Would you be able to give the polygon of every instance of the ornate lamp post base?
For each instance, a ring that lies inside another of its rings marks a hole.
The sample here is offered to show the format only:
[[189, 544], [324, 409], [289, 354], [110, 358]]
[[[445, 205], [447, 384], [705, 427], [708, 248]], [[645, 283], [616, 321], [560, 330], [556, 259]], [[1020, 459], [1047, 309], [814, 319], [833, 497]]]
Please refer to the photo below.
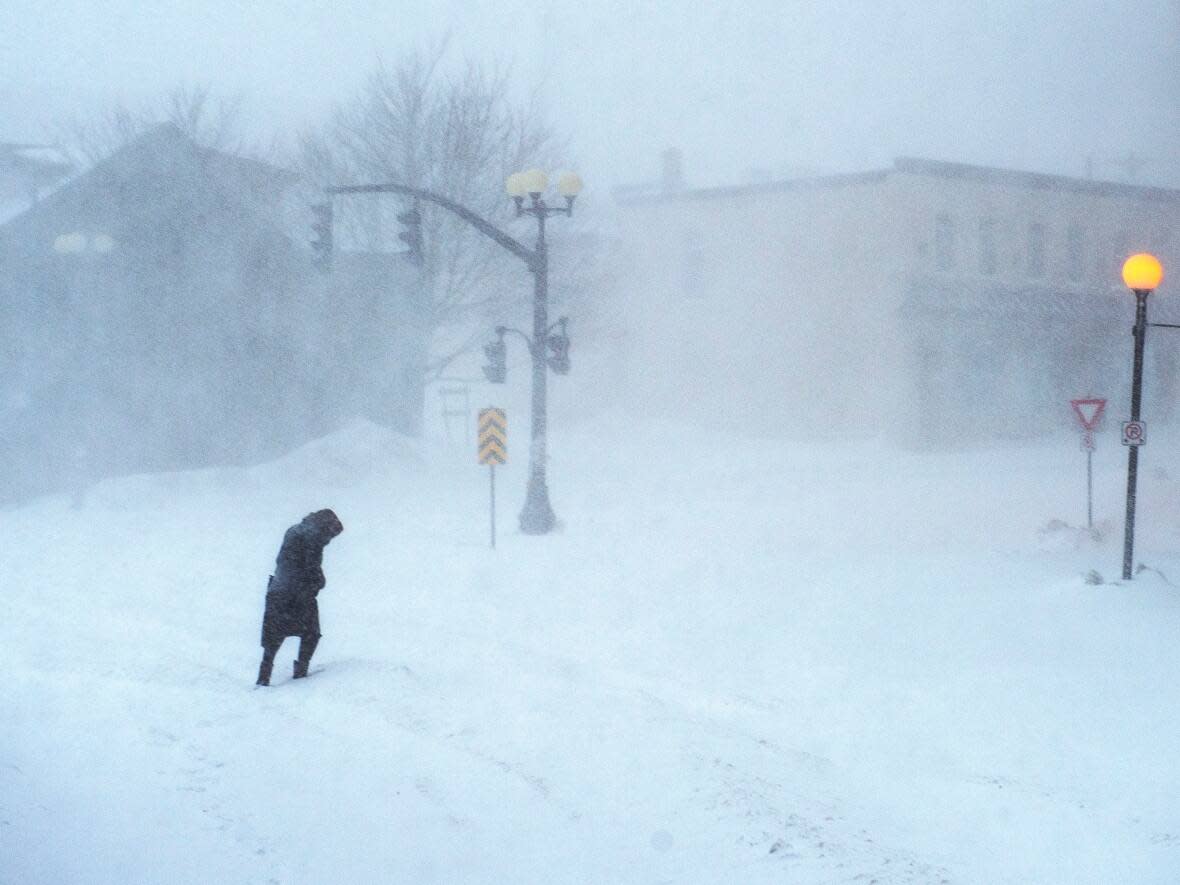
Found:
[[526, 501], [520, 515], [520, 529], [523, 534], [540, 535], [550, 533], [556, 524], [556, 518], [550, 504], [547, 486], [543, 480], [530, 479], [527, 490]]

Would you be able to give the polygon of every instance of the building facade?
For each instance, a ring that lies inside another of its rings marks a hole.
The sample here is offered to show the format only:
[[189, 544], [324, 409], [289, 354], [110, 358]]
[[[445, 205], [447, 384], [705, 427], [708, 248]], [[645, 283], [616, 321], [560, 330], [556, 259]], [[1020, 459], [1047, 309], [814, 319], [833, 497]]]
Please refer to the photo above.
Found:
[[[1112, 415], [1128, 413], [1133, 300], [1120, 283], [1121, 261], [1135, 251], [1151, 251], [1180, 273], [1180, 192], [916, 159], [898, 159], [890, 170], [735, 187], [634, 194], [619, 200], [630, 284], [619, 308], [630, 316], [629, 374], [648, 407], [758, 431], [814, 437], [887, 435], [909, 444], [970, 444], [973, 440], [1038, 436], [1069, 420], [1069, 398], [1106, 395]], [[1180, 340], [1150, 337], [1145, 394], [1152, 419], [1169, 419], [1176, 390]], [[1166, 279], [1152, 304], [1164, 315], [1176, 280]]]
[[[297, 177], [275, 166], [199, 147], [170, 125], [152, 130], [0, 226], [0, 341], [4, 364], [0, 379], [0, 500], [9, 501], [118, 474], [250, 462], [273, 456], [361, 415], [410, 433], [420, 421], [420, 323], [416, 323], [405, 264], [389, 256], [379, 280], [371, 273], [372, 260], [340, 260], [334, 274], [319, 273], [305, 244], [289, 234], [287, 197]], [[348, 330], [368, 329], [383, 323], [387, 335], [346, 341]]]

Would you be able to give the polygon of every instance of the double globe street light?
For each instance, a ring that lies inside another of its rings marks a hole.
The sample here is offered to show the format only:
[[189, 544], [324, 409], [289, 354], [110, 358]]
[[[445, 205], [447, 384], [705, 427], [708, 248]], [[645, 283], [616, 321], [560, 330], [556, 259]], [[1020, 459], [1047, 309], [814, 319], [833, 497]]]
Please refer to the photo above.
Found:
[[531, 336], [503, 326], [497, 328], [498, 341], [485, 349], [492, 365], [484, 369], [490, 381], [501, 383], [505, 380], [506, 350], [503, 339], [506, 332], [514, 332], [525, 340], [532, 360], [531, 427], [529, 475], [525, 504], [520, 515], [520, 528], [524, 534], [546, 534], [556, 525], [556, 518], [550, 503], [547, 484], [547, 368], [564, 375], [569, 369], [568, 349], [569, 344], [564, 317], [551, 327], [548, 316], [548, 255], [546, 239], [546, 220], [553, 215], [572, 216], [573, 203], [583, 187], [581, 178], [570, 171], [558, 177], [557, 190], [565, 205], [549, 206], [543, 196], [549, 185], [549, 177], [542, 169], [514, 173], [507, 178], [506, 191], [515, 203], [516, 216], [531, 215], [537, 220], [537, 237], [535, 246], [526, 259], [530, 271], [534, 276], [533, 327]]

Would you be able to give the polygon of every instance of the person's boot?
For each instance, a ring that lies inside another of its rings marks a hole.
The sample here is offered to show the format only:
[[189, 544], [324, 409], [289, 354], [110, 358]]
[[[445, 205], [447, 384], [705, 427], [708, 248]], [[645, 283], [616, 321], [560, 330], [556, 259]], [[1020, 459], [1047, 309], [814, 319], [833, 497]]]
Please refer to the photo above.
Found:
[[275, 657], [278, 650], [277, 647], [264, 646], [264, 650], [262, 659], [256, 684], [260, 686], [269, 686]]
[[301, 637], [298, 654], [294, 663], [293, 678], [303, 678], [307, 676], [311, 660], [320, 639], [319, 634], [309, 634]]

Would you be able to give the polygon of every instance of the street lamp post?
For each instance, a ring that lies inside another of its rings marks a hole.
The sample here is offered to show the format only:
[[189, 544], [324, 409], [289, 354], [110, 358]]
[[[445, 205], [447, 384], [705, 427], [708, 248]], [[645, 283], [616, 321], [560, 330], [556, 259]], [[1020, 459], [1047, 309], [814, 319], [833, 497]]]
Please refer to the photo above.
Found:
[[[565, 206], [548, 206], [542, 197], [548, 186], [548, 176], [541, 169], [509, 175], [505, 188], [515, 203], [517, 217], [531, 215], [537, 219], [538, 229], [536, 246], [530, 249], [477, 214], [447, 198], [429, 191], [394, 183], [329, 187], [324, 190], [329, 196], [366, 193], [394, 193], [435, 204], [456, 215], [523, 261], [534, 276], [534, 311], [532, 336], [521, 334], [526, 340], [532, 360], [532, 409], [529, 477], [525, 504], [520, 515], [521, 531], [527, 534], [547, 534], [557, 523], [549, 499], [546, 476], [547, 396], [547, 366], [562, 374], [568, 371], [568, 339], [565, 334], [565, 317], [558, 321], [562, 334], [552, 336], [548, 318], [548, 256], [545, 232], [547, 217], [559, 214], [571, 216], [574, 202], [582, 187], [582, 181], [576, 174], [567, 172], [557, 182], [558, 193], [564, 198]], [[502, 347], [503, 334], [511, 329], [500, 326], [498, 347]], [[489, 374], [489, 380], [502, 380], [503, 366], [494, 378]], [[551, 359], [546, 356], [549, 349], [556, 351]]]
[[[1152, 255], [1141, 253], [1132, 256], [1125, 261], [1122, 272], [1124, 281], [1136, 298], [1136, 318], [1133, 330], [1134, 346], [1131, 409], [1131, 422], [1137, 426], [1140, 421], [1143, 359], [1147, 321], [1147, 298], [1163, 279], [1163, 270], [1159, 261]], [[1133, 554], [1138, 455], [1139, 445], [1133, 444], [1129, 447], [1123, 567], [1123, 580], [1133, 579]]]
[[555, 526], [556, 518], [550, 503], [546, 477], [547, 451], [547, 380], [549, 336], [548, 303], [548, 254], [545, 236], [547, 218], [558, 213], [571, 217], [574, 200], [582, 186], [580, 177], [568, 172], [559, 179], [558, 190], [565, 200], [565, 206], [548, 206], [542, 196], [548, 184], [548, 177], [539, 168], [509, 176], [506, 185], [507, 192], [514, 199], [517, 217], [529, 214], [537, 219], [537, 238], [530, 267], [534, 277], [533, 333], [528, 344], [532, 363], [531, 429], [529, 475], [525, 504], [520, 515], [520, 530], [526, 534], [546, 534]]

